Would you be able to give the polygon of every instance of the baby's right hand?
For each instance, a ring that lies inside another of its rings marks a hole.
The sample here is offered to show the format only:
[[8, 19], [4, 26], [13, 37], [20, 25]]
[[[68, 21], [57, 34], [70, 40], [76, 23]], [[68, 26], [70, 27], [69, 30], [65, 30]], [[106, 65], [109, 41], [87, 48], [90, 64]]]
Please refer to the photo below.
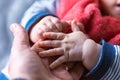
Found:
[[99, 57], [101, 46], [93, 41], [94, 40], [89, 39], [87, 35], [82, 32], [79, 28], [79, 26], [82, 26], [78, 24], [74, 21], [71, 24], [71, 28], [73, 32], [68, 34], [63, 33], [47, 32], [42, 35], [48, 39], [49, 40], [42, 41], [38, 41], [36, 45], [37, 46], [44, 48], [48, 48], [48, 50], [40, 51], [39, 53], [40, 57], [44, 57], [59, 56], [51, 65], [50, 63], [50, 68], [53, 69], [62, 64], [62, 63], [69, 62], [75, 62], [77, 61], [82, 62], [83, 66], [87, 69], [90, 70], [97, 64]]
[[62, 30], [62, 23], [57, 17], [51, 16], [47, 16], [42, 19], [34, 26], [33, 27], [30, 32], [30, 40], [34, 43], [38, 41], [39, 40], [44, 40], [44, 38], [42, 36], [43, 33], [46, 32], [61, 32]]

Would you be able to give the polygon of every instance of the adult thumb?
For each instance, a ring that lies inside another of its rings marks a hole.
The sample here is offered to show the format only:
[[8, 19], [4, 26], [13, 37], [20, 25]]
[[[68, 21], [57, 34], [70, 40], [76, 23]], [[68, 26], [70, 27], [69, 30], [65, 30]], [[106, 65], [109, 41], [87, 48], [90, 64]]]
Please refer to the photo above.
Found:
[[20, 25], [15, 23], [16, 24], [12, 24], [10, 27], [10, 29], [13, 35], [14, 35], [13, 46], [15, 47], [16, 46], [25, 45], [29, 46], [29, 40], [28, 35], [24, 28]]

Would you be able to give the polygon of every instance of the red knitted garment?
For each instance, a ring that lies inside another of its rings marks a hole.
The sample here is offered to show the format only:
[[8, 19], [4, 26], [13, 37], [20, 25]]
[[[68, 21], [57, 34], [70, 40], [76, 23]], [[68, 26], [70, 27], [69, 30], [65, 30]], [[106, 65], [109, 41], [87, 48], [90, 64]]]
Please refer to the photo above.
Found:
[[[100, 12], [98, 4], [97, 3], [96, 4], [97, 0], [61, 0], [60, 5], [58, 12], [58, 17], [59, 15], [60, 19], [67, 20], [73, 20], [73, 19], [77, 21], [78, 22], [82, 22], [85, 27], [86, 35], [87, 33], [90, 37], [91, 38], [97, 42], [98, 42], [102, 39], [104, 39], [104, 40], [113, 44], [120, 44], [120, 21], [115, 18], [108, 16], [102, 16], [101, 12]], [[89, 80], [90, 78], [88, 79], [81, 79], [84, 80]]]
[[104, 40], [113, 44], [120, 44], [120, 34], [119, 36], [120, 30], [120, 21], [115, 18], [108, 16], [102, 16], [97, 3], [94, 2], [98, 0], [93, 1], [95, 0], [61, 0], [60, 5], [58, 12], [58, 15], [61, 19], [66, 20], [73, 20], [73, 19], [77, 21], [77, 22], [81, 22], [85, 26], [85, 30], [86, 32], [90, 37], [91, 38], [97, 42], [98, 42], [102, 39], [104, 39]]

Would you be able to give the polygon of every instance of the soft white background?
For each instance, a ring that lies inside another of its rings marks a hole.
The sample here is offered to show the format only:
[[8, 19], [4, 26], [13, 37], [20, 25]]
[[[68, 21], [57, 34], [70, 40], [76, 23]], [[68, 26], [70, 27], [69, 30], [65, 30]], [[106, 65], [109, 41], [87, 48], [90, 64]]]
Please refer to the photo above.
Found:
[[0, 70], [4, 67], [7, 62], [7, 61], [9, 57], [11, 47], [12, 43], [13, 36], [12, 35], [9, 29], [10, 24], [15, 23], [20, 23], [20, 21], [23, 15], [26, 10], [35, 0], [0, 0]]

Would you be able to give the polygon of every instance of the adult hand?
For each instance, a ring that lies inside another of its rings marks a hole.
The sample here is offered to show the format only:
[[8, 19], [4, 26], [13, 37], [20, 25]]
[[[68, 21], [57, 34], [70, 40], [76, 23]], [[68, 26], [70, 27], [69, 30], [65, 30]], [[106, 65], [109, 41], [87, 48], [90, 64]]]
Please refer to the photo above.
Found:
[[[73, 80], [71, 75], [65, 70], [66, 69], [62, 67], [55, 69], [57, 70], [51, 71], [50, 70], [48, 66], [50, 65], [48, 65], [43, 63], [41, 59], [35, 51], [30, 48], [28, 36], [27, 32], [19, 25], [17, 24], [13, 24], [10, 29], [11, 29], [12, 32], [14, 36], [13, 46], [12, 47], [9, 63], [9, 71], [10, 77], [11, 79], [18, 78], [25, 78], [29, 80]], [[42, 48], [41, 50], [43, 50]]]

